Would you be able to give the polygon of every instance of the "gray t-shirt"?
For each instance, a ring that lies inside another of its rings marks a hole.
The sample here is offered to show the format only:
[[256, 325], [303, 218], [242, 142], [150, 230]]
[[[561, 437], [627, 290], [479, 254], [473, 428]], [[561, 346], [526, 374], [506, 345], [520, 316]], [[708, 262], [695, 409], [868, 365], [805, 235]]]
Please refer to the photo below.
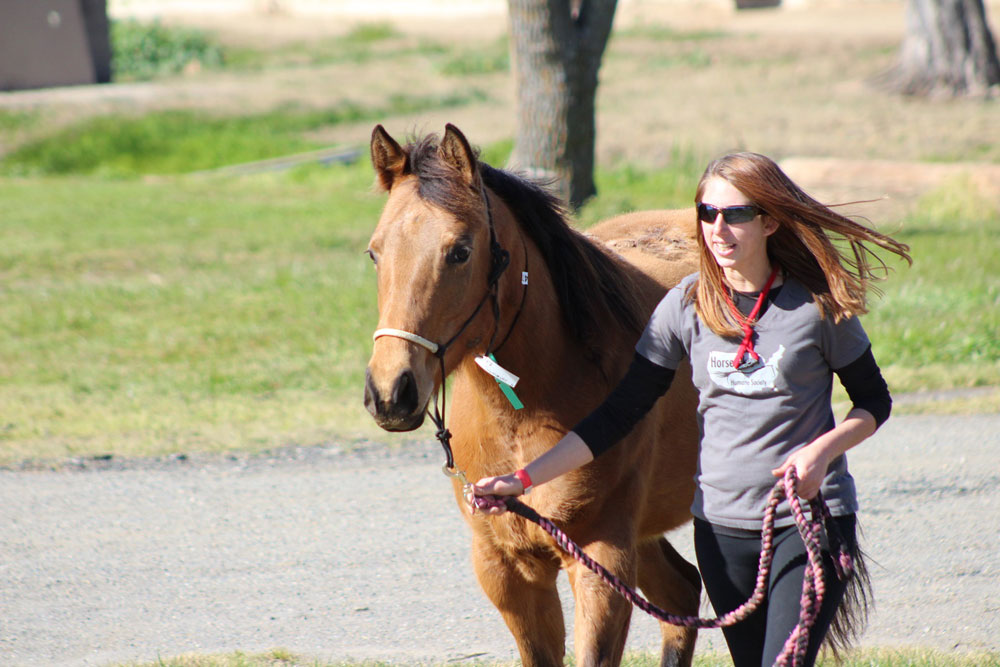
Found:
[[[832, 318], [822, 318], [810, 292], [799, 281], [789, 278], [756, 324], [754, 346], [762, 364], [748, 372], [733, 369], [733, 360], [740, 340], [720, 338], [698, 320], [693, 304], [683, 296], [697, 277], [694, 273], [668, 292], [654, 311], [636, 347], [638, 353], [660, 366], [676, 369], [683, 358], [690, 358], [694, 383], [699, 392], [698, 418], [701, 437], [693, 512], [696, 517], [727, 527], [760, 530], [765, 506], [776, 480], [771, 473], [793, 452], [835, 426], [831, 403], [833, 369], [839, 369], [858, 359], [869, 347], [868, 337], [855, 316], [834, 325]], [[858, 507], [853, 477], [848, 471], [845, 455], [833, 460], [821, 490], [834, 516], [854, 513]], [[778, 508], [776, 525], [783, 526], [793, 523], [786, 500]]]

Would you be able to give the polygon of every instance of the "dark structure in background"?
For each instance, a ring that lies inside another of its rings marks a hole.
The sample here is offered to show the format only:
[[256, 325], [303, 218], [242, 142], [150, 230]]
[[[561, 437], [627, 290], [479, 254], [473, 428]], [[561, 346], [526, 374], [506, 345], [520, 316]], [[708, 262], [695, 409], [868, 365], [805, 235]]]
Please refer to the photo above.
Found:
[[111, 55], [106, 0], [0, 0], [0, 90], [12, 90], [110, 82], [111, 78]]

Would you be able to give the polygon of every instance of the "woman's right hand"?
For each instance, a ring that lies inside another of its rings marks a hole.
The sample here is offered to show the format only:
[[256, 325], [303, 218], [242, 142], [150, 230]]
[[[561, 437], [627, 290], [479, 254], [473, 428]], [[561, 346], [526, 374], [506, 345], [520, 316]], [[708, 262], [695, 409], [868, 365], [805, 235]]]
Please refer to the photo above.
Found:
[[[550, 449], [517, 472], [524, 472], [525, 481], [531, 489], [548, 482], [593, 460], [593, 453], [576, 432], [570, 431]], [[473, 511], [479, 511], [489, 515], [501, 514], [507, 510], [505, 497], [522, 495], [526, 489], [515, 473], [501, 476], [483, 478], [473, 485]]]
[[488, 515], [498, 515], [507, 511], [504, 496], [518, 496], [524, 494], [524, 489], [520, 480], [512, 474], [500, 476], [483, 478], [473, 485], [473, 512], [481, 512]]

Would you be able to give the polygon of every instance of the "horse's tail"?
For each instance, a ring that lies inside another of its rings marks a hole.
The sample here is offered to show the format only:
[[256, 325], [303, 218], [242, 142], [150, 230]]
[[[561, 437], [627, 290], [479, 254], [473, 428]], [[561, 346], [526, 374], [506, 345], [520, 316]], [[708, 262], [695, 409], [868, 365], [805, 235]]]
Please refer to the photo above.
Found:
[[841, 661], [845, 657], [847, 650], [851, 648], [861, 636], [867, 624], [869, 615], [874, 603], [871, 580], [867, 564], [867, 558], [860, 546], [861, 528], [857, 525], [856, 539], [849, 540], [846, 549], [851, 558], [853, 567], [847, 582], [847, 586], [844, 596], [831, 624], [825, 643], [832, 653], [836, 661]]

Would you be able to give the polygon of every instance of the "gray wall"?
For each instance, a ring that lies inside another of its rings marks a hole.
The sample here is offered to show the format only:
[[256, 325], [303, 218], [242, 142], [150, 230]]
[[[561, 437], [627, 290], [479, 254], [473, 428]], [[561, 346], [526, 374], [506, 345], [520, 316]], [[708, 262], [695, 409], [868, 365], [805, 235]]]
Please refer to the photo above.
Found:
[[0, 0], [0, 90], [11, 90], [108, 82], [111, 77], [111, 57], [105, 0]]

